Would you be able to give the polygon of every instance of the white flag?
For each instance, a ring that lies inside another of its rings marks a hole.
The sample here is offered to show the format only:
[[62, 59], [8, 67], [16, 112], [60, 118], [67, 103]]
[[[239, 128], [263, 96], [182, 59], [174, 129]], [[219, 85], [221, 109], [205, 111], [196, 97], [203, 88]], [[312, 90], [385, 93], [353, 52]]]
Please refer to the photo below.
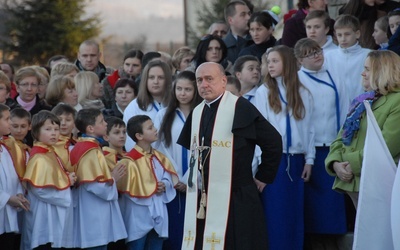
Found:
[[[396, 250], [400, 250], [400, 171], [397, 171], [393, 187], [392, 196], [391, 213], [392, 233], [394, 249]], [[400, 165], [400, 160], [399, 162], [399, 167]]]
[[379, 249], [390, 250], [394, 249], [392, 236], [391, 223], [391, 200], [392, 192], [396, 171], [396, 166], [388, 149], [370, 106], [369, 102], [363, 102], [366, 108], [367, 118], [367, 132], [364, 147], [362, 170], [360, 185], [360, 189], [354, 236], [353, 250]]

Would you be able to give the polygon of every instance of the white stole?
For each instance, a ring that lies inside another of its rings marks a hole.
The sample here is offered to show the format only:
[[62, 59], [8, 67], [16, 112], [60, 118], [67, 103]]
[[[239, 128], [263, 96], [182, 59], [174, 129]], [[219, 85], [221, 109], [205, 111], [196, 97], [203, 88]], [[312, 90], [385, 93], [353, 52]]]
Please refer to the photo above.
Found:
[[[224, 249], [226, 231], [228, 219], [231, 191], [233, 152], [233, 135], [231, 131], [234, 117], [236, 102], [239, 98], [226, 91], [222, 97], [217, 111], [212, 134], [207, 197], [206, 217], [203, 244], [203, 249]], [[194, 249], [196, 236], [196, 218], [198, 207], [197, 205], [199, 188], [197, 182], [198, 162], [197, 159], [193, 172], [193, 184], [192, 188], [187, 187], [187, 194], [185, 214], [184, 233], [182, 245], [182, 249]], [[205, 103], [204, 101], [196, 107], [193, 112], [192, 123], [192, 136], [195, 136], [197, 145], [200, 145], [201, 139], [198, 135], [199, 131], [202, 113], [204, 108]]]

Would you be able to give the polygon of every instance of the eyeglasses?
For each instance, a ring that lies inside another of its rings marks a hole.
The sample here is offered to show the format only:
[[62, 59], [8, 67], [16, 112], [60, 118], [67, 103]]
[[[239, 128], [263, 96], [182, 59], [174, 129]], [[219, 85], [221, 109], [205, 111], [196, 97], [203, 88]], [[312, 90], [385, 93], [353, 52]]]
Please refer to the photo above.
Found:
[[313, 59], [321, 55], [322, 55], [323, 51], [323, 49], [320, 49], [320, 50], [312, 52], [304, 56], [303, 58]]
[[35, 83], [21, 83], [17, 85], [20, 86], [22, 88], [27, 88], [29, 87], [34, 88], [38, 88], [39, 84]]

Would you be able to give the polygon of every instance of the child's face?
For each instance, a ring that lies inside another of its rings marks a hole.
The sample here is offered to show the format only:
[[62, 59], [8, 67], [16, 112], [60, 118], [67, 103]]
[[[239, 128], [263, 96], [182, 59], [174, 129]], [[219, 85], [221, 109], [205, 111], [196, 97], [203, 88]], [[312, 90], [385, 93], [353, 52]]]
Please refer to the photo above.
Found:
[[0, 124], [0, 136], [2, 136], [10, 134], [10, 112], [7, 110], [6, 110], [1, 113]]
[[0, 103], [4, 104], [9, 96], [9, 92], [8, 92], [5, 84], [4, 83], [0, 83]]
[[364, 90], [367, 91], [371, 90], [370, 79], [370, 61], [369, 57], [367, 57], [364, 64], [364, 69], [362, 73], [361, 73], [363, 80], [363, 82], [362, 82]]
[[339, 28], [335, 30], [336, 36], [339, 44], [341, 48], [348, 48], [352, 46], [356, 43], [360, 36], [360, 32], [359, 30], [355, 31], [354, 32], [352, 28], [346, 28]]
[[28, 132], [31, 128], [31, 126], [28, 119], [26, 118], [12, 117], [11, 120], [11, 125], [10, 132], [13, 137], [17, 140], [23, 141], [26, 136]]
[[109, 142], [110, 146], [117, 148], [123, 148], [124, 144], [125, 146], [126, 138], [126, 127], [124, 126], [113, 126], [110, 131], [108, 135], [104, 136], [105, 140]]
[[119, 107], [124, 110], [128, 105], [135, 97], [134, 90], [128, 85], [127, 85], [123, 87], [119, 87], [116, 91], [115, 96], [115, 100]]
[[400, 24], [400, 16], [398, 15], [393, 16], [389, 17], [388, 21], [390, 30], [392, 34], [393, 35], [396, 31]]
[[156, 141], [157, 141], [158, 137], [157, 129], [155, 128], [153, 122], [150, 120], [148, 120], [142, 124], [143, 133], [140, 134], [141, 138], [143, 142], [152, 143]]
[[106, 135], [107, 129], [107, 123], [106, 123], [102, 114], [100, 114], [97, 118], [96, 116], [96, 121], [94, 125], [92, 125], [93, 131], [93, 135], [97, 137], [101, 137]]
[[377, 22], [375, 22], [374, 27], [374, 31], [372, 35], [374, 39], [376, 44], [379, 45], [383, 43], [387, 43], [388, 41], [388, 39], [386, 31], [383, 30], [378, 27]]
[[307, 37], [315, 41], [321, 46], [322, 46], [326, 43], [327, 39], [327, 35], [329, 31], [329, 27], [326, 27], [322, 18], [315, 18], [308, 20], [305, 25], [306, 29]]
[[72, 132], [72, 131], [75, 127], [74, 118], [72, 114], [67, 114], [65, 113], [59, 116], [58, 117], [60, 121], [60, 134], [64, 136], [70, 136]]
[[282, 76], [283, 70], [283, 64], [282, 59], [280, 55], [277, 51], [272, 51], [267, 55], [267, 59], [268, 73], [272, 76], [270, 77], [275, 78], [281, 76]]
[[241, 83], [242, 89], [245, 87], [250, 86], [254, 86], [258, 84], [260, 80], [261, 75], [261, 71], [259, 62], [255, 61], [248, 61], [243, 64], [242, 72], [236, 72], [236, 77], [238, 78]]
[[262, 25], [258, 22], [251, 22], [250, 25], [249, 32], [255, 44], [260, 44], [269, 40], [273, 32], [273, 28], [271, 26], [268, 30], [265, 26]]
[[180, 104], [190, 104], [193, 99], [195, 91], [194, 86], [189, 79], [179, 79], [176, 83], [175, 90], [175, 94], [177, 99]]
[[150, 94], [154, 97], [160, 97], [164, 96], [165, 82], [165, 75], [162, 68], [157, 66], [158, 67], [152, 67], [149, 71], [148, 73], [147, 88]]
[[234, 84], [227, 84], [226, 87], [226, 91], [229, 91], [233, 94], [237, 96], [241, 96], [239, 91], [235, 86]]
[[47, 145], [53, 145], [58, 141], [60, 133], [60, 127], [58, 124], [54, 123], [49, 119], [48, 118], [40, 129], [39, 133], [38, 140], [39, 141]]
[[322, 49], [318, 49], [320, 50], [315, 50], [309, 53], [304, 57], [299, 59], [299, 61], [304, 68], [311, 70], [317, 71], [321, 69], [324, 62], [324, 57]]

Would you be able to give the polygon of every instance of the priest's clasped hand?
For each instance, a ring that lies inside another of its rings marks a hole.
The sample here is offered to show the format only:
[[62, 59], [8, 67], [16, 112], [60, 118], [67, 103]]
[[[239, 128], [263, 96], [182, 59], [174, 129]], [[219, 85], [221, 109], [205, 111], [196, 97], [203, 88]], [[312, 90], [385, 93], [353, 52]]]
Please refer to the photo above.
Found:
[[265, 188], [267, 184], [260, 181], [255, 178], [254, 177], [254, 181], [256, 185], [259, 192], [262, 193], [264, 188]]

